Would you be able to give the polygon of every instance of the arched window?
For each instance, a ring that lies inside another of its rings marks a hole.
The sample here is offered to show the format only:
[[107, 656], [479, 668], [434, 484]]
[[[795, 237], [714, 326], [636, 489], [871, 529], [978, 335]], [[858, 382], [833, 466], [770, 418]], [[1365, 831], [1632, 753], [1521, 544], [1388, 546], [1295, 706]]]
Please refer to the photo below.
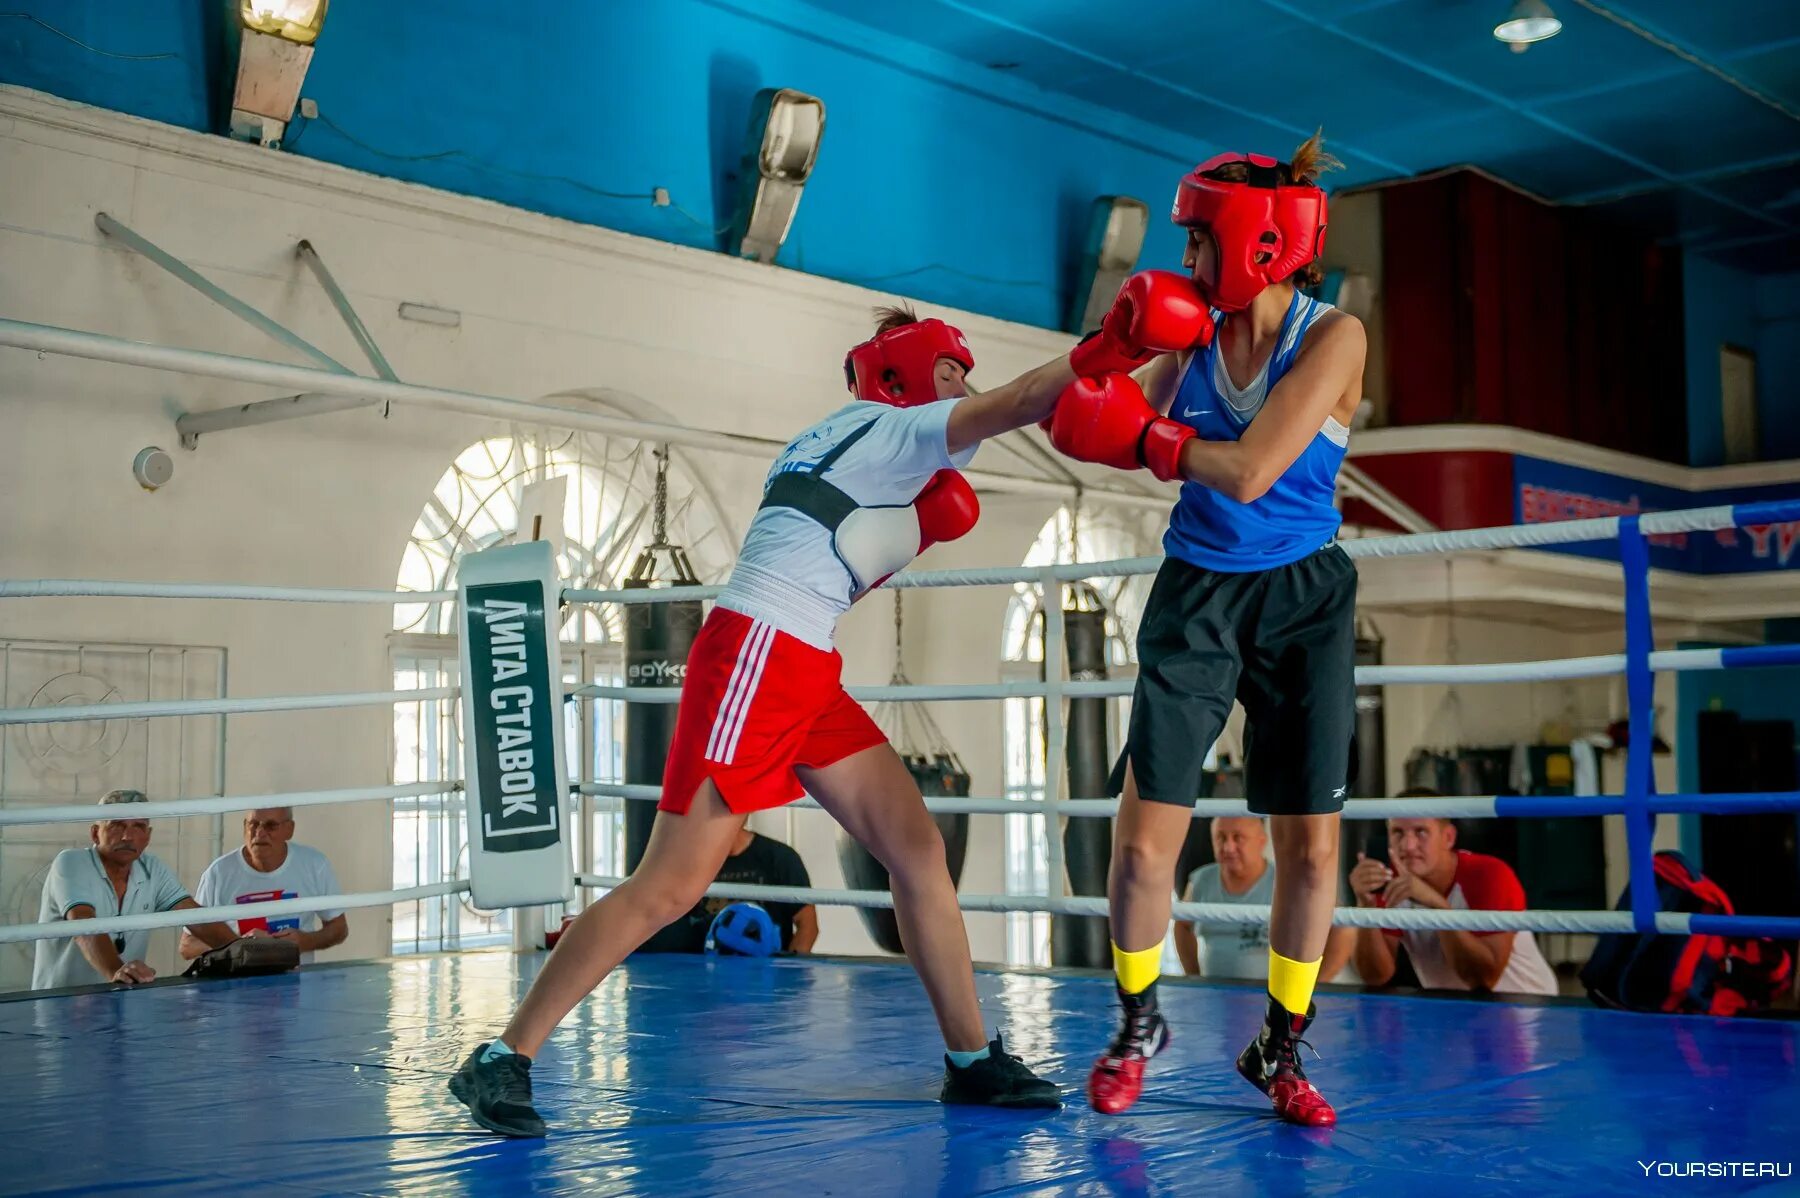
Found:
[[[398, 588], [417, 591], [452, 590], [464, 555], [512, 541], [522, 516], [542, 503], [527, 488], [563, 477], [559, 574], [571, 588], [610, 588], [620, 585], [638, 554], [652, 540], [657, 502], [655, 446], [584, 433], [518, 429], [509, 435], [483, 439], [466, 448], [438, 480], [419, 517], [400, 563]], [[394, 886], [408, 887], [466, 875], [467, 857], [462, 796], [450, 793], [395, 801], [393, 816]], [[735, 534], [700, 478], [675, 450], [665, 495], [668, 538], [685, 548], [701, 582], [722, 581], [735, 555]], [[456, 607], [448, 602], [397, 606], [391, 648], [395, 689], [433, 688], [457, 683]], [[460, 715], [454, 701], [425, 701], [395, 706], [395, 784], [462, 778]], [[429, 951], [504, 940], [511, 933], [509, 912], [483, 913], [452, 897], [395, 906], [394, 951]], [[618, 607], [582, 605], [565, 608], [562, 632], [565, 685], [622, 683], [623, 628]], [[564, 705], [570, 775], [584, 780], [615, 781], [622, 779], [623, 705], [609, 699]], [[623, 869], [621, 800], [579, 796], [572, 828], [576, 867], [580, 871], [615, 874]]]
[[[1026, 567], [1156, 554], [1160, 515], [1115, 508], [1076, 512], [1064, 506], [1045, 523], [1023, 562]], [[1005, 700], [1003, 771], [1004, 796], [1024, 800], [1043, 797], [1047, 748], [1042, 699]], [[1085, 601], [1105, 609], [1109, 677], [1135, 677], [1135, 628], [1152, 580], [1147, 576], [1091, 580]], [[1044, 658], [1045, 589], [1035, 584], [1015, 584], [1002, 629], [1003, 680], [1039, 680]], [[1008, 894], [1040, 894], [1046, 892], [1049, 826], [1042, 814], [1005, 816], [1006, 880]], [[1007, 963], [1042, 967], [1050, 964], [1049, 916], [1016, 912], [1008, 916]], [[1129, 698], [1111, 701], [1109, 748], [1116, 751], [1129, 709]], [[1055, 618], [1073, 597], [1066, 587], [1055, 605]]]

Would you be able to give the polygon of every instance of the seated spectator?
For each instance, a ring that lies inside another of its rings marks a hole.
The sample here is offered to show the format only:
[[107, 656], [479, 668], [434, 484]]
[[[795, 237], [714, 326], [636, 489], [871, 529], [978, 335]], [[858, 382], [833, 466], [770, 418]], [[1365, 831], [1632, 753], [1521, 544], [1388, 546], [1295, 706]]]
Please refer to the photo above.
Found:
[[[1361, 853], [1349, 879], [1359, 907], [1519, 911], [1526, 909], [1525, 893], [1513, 869], [1496, 857], [1456, 849], [1457, 829], [1449, 819], [1405, 818], [1387, 820], [1389, 864]], [[1365, 928], [1357, 930], [1353, 960], [1366, 985], [1387, 986], [1395, 974], [1397, 950], [1403, 949], [1423, 988], [1545, 995], [1558, 994], [1557, 980], [1530, 932], [1406, 931]]]
[[[1210, 829], [1215, 861], [1193, 870], [1182, 896], [1188, 902], [1268, 906], [1273, 902], [1275, 866], [1266, 856], [1268, 837], [1264, 820], [1251, 816], [1214, 817]], [[1173, 932], [1178, 955], [1187, 975], [1266, 981], [1270, 946], [1268, 924], [1202, 923], [1177, 923]], [[1320, 979], [1336, 979], [1349, 959], [1354, 941], [1353, 928], [1332, 928], [1320, 972]]]
[[[244, 818], [244, 846], [219, 857], [204, 871], [195, 895], [202, 906], [224, 906], [338, 894], [338, 883], [328, 859], [313, 847], [290, 843], [296, 827], [290, 807], [255, 809]], [[268, 936], [292, 941], [300, 951], [300, 964], [311, 963], [314, 952], [341, 944], [348, 935], [347, 917], [341, 910], [268, 917], [250, 917], [235, 921], [237, 935]], [[197, 958], [211, 946], [189, 934], [182, 935], [179, 952], [184, 959]]]
[[[90, 848], [62, 850], [53, 860], [41, 894], [39, 922], [90, 919], [198, 908], [198, 904], [167, 865], [147, 850], [152, 835], [148, 819], [104, 818], [90, 826]], [[108, 982], [130, 985], [154, 981], [156, 973], [146, 961], [151, 931], [87, 935], [37, 941], [31, 987], [45, 989]], [[187, 931], [206, 947], [221, 947], [237, 937], [228, 924], [195, 924]], [[141, 790], [108, 791], [98, 802], [103, 806], [148, 802]]]
[[[741, 830], [730, 854], [716, 875], [715, 882], [800, 888], [810, 886], [810, 877], [798, 853], [785, 843], [746, 829]], [[690, 912], [653, 935], [638, 951], [647, 952], [703, 952], [707, 932], [715, 915], [736, 899], [703, 897]], [[814, 906], [752, 899], [768, 911], [780, 930], [783, 951], [809, 953], [818, 936], [817, 912]]]

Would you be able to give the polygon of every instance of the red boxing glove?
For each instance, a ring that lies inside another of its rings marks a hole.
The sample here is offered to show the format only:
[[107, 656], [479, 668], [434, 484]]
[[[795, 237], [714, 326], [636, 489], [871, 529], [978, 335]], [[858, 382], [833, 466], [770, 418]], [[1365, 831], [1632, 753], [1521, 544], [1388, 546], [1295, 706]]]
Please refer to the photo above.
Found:
[[965, 535], [975, 527], [980, 513], [979, 501], [973, 488], [960, 473], [952, 469], [944, 469], [937, 472], [914, 501], [919, 524], [921, 553], [935, 543], [953, 541]]
[[1070, 364], [1079, 376], [1090, 377], [1116, 372], [1129, 373], [1161, 353], [1175, 352], [1211, 342], [1214, 330], [1208, 306], [1191, 279], [1172, 271], [1149, 270], [1133, 274], [1123, 286], [1098, 330], [1083, 340], [1069, 355]]
[[1079, 378], [1061, 393], [1051, 419], [1051, 442], [1059, 451], [1076, 460], [1093, 462], [1128, 471], [1148, 466], [1156, 477], [1166, 482], [1181, 479], [1179, 464], [1182, 447], [1197, 434], [1188, 426], [1159, 416], [1145, 398], [1140, 386], [1127, 375], [1115, 373], [1096, 379]]

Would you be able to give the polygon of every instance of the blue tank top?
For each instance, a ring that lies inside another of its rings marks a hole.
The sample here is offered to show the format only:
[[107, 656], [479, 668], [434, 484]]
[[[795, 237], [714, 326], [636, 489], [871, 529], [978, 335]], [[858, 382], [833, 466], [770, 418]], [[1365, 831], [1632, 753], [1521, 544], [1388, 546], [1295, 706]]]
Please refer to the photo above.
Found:
[[[1348, 430], [1330, 416], [1302, 453], [1262, 497], [1244, 504], [1191, 481], [1183, 485], [1163, 542], [1166, 554], [1201, 568], [1243, 574], [1283, 566], [1308, 556], [1333, 541], [1341, 521], [1334, 504], [1335, 480], [1347, 448]], [[1298, 356], [1305, 332], [1332, 306], [1296, 292], [1284, 319], [1275, 349], [1261, 374], [1241, 391], [1233, 385], [1218, 350], [1219, 338], [1191, 359], [1168, 415], [1194, 429], [1201, 438], [1216, 441], [1237, 440]], [[1222, 331], [1225, 317], [1214, 311]]]

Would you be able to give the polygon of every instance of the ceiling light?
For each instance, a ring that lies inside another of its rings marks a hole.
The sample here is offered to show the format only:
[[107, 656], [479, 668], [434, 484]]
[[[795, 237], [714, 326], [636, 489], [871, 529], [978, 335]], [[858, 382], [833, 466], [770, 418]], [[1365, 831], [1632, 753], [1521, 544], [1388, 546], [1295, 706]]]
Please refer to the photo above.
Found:
[[1494, 27], [1494, 37], [1519, 49], [1554, 36], [1562, 30], [1562, 23], [1544, 0], [1515, 0], [1508, 17]]

